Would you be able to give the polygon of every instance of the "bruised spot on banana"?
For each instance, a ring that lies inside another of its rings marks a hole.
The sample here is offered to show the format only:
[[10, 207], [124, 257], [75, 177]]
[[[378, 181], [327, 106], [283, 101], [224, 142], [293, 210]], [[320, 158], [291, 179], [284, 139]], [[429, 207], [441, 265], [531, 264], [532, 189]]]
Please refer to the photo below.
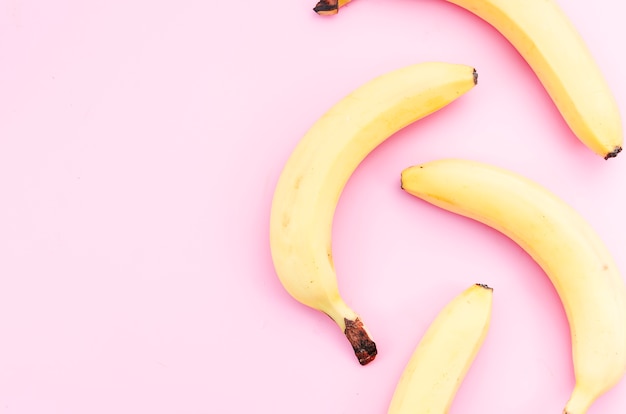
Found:
[[508, 170], [475, 161], [456, 159], [442, 159], [407, 168], [401, 173], [401, 187], [408, 193], [443, 209], [475, 220], [496, 229], [514, 241], [535, 260], [552, 282], [565, 310], [571, 333], [572, 354], [575, 378], [575, 385], [564, 410], [564, 414], [584, 414], [596, 399], [620, 381], [626, 372], [626, 285], [612, 256], [599, 236], [584, 218], [565, 202], [537, 183]]
[[328, 315], [344, 333], [360, 364], [365, 365], [373, 361], [379, 351], [358, 314], [347, 305], [340, 294], [332, 256], [331, 239], [334, 214], [343, 188], [363, 159], [381, 143], [406, 126], [446, 106], [473, 88], [477, 81], [477, 73], [472, 66], [440, 62], [424, 62], [388, 72], [360, 86], [337, 103], [318, 119], [301, 139], [285, 164], [275, 188], [270, 215], [270, 245], [272, 258], [277, 276], [288, 293], [299, 302]]
[[[589, 49], [578, 31], [555, 0], [445, 0], [471, 12], [495, 28], [505, 37], [527, 62], [542, 84], [574, 135], [591, 150], [605, 159], [615, 158], [622, 150], [623, 142], [623, 130], [620, 112], [614, 96]], [[322, 0], [317, 4], [320, 8], [318, 14], [334, 14], [349, 1]]]

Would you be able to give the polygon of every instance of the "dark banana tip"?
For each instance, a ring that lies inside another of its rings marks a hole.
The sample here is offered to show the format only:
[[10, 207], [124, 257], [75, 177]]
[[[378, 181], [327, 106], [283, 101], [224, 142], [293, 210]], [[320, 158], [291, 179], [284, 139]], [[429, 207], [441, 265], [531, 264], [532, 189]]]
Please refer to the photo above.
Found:
[[351, 345], [358, 360], [361, 365], [366, 365], [373, 361], [377, 354], [376, 344], [374, 342], [369, 336], [362, 322], [361, 322], [359, 318], [353, 321], [346, 319], [344, 319], [346, 325], [345, 334]]
[[476, 283], [476, 286], [478, 286], [485, 289], [492, 290], [494, 289], [486, 284], [480, 283]]
[[326, 15], [337, 14], [339, 6], [338, 5], [338, 0], [320, 0], [313, 9], [316, 13], [322, 15]]
[[475, 68], [474, 70], [473, 68], [473, 77], [474, 85], [477, 85], [478, 81], [478, 73]]
[[604, 159], [607, 160], [610, 158], [614, 158], [615, 157], [622, 151], [622, 147], [620, 146], [616, 146], [611, 152], [607, 153]]
[[355, 354], [361, 366], [363, 366], [368, 364], [374, 360], [377, 354], [377, 350], [375, 345], [372, 341], [367, 347], [359, 350], [355, 351]]

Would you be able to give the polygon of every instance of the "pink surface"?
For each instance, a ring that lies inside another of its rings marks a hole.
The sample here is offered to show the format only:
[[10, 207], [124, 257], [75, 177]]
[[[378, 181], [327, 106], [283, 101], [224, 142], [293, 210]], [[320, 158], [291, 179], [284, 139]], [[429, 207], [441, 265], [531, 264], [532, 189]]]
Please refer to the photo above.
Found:
[[[49, 2], [5, 0], [0, 9], [0, 413], [90, 414], [131, 413], [385, 413], [400, 373], [428, 323], [445, 303], [474, 281], [494, 286], [493, 320], [488, 338], [457, 396], [451, 413], [560, 413], [573, 385], [569, 333], [561, 304], [544, 274], [515, 244], [486, 227], [419, 202], [399, 189], [399, 172], [406, 166], [449, 155], [485, 161], [525, 174], [558, 193], [594, 225], [625, 272], [626, 155], [606, 162], [575, 140], [528, 66], [499, 34], [472, 14], [442, 0], [356, 0], [332, 18], [313, 14], [314, 1], [255, 2], [155, 1], [136, 0], [83, 2], [72, 0]], [[340, 330], [325, 316], [289, 298], [275, 276], [268, 249], [268, 217], [273, 188], [285, 160], [308, 127], [337, 100], [367, 80], [392, 69], [426, 60], [440, 60], [476, 66], [480, 85], [452, 105], [398, 133], [368, 157], [348, 183], [337, 210], [334, 229], [334, 255], [343, 297], [364, 319], [379, 347], [378, 359], [366, 367], [359, 366]], [[626, 28], [620, 2], [563, 0], [561, 4], [587, 41], [626, 115], [626, 62], [623, 51]], [[595, 403], [589, 414], [626, 413], [626, 380]]]

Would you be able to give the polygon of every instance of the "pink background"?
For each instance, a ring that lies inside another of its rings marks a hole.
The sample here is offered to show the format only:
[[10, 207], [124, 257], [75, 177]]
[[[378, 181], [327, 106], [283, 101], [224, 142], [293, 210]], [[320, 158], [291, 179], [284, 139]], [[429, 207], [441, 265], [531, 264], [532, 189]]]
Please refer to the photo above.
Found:
[[[441, 0], [356, 0], [334, 17], [320, 17], [311, 10], [316, 0], [213, 2], [192, 0], [52, 1], [3, 0], [0, 9], [0, 414], [201, 413], [385, 413], [399, 375], [426, 327], [444, 304], [474, 281], [494, 286], [493, 320], [487, 340], [455, 399], [451, 413], [560, 413], [573, 385], [569, 333], [562, 307], [546, 276], [514, 243], [486, 227], [428, 205], [400, 191], [399, 172], [409, 165], [449, 156], [481, 160], [520, 172], [553, 190], [592, 222], [625, 272], [626, 154], [606, 163], [573, 137], [531, 70], [501, 35], [465, 10]], [[274, 184], [289, 153], [312, 123], [341, 97], [374, 76], [427, 59], [474, 65], [479, 73], [479, 85], [452, 105], [396, 134], [367, 158], [347, 185], [335, 215], [334, 255], [343, 297], [364, 319], [379, 347], [379, 358], [367, 367], [359, 366], [341, 332], [327, 317], [296, 302], [286, 294], [275, 275], [268, 248], [268, 216]], [[622, 49], [626, 34], [621, 3], [613, 1], [559, 1], [587, 41], [614, 92], [626, 120], [626, 60]], [[589, 414], [626, 413], [626, 379], [598, 400]]]

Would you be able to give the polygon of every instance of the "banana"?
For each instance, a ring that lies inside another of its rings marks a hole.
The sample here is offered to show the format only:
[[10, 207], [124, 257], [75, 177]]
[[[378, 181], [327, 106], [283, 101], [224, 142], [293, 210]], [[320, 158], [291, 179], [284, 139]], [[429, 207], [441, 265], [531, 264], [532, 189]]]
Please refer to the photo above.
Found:
[[451, 300], [439, 313], [425, 332], [404, 370], [396, 387], [387, 414], [408, 414], [447, 413], [460, 386], [483, 343], [488, 331], [491, 317], [493, 289], [483, 284], [475, 284]]
[[610, 253], [599, 236], [585, 219], [565, 202], [537, 183], [510, 171], [486, 164], [466, 160], [443, 159], [407, 168], [401, 174], [401, 186], [406, 192], [444, 209], [481, 222], [507, 235], [529, 254], [541, 267], [550, 279], [563, 304], [571, 332], [572, 355], [575, 375], [575, 386], [563, 412], [567, 414], [584, 414], [596, 399], [620, 381], [626, 371], [626, 286]]
[[[623, 140], [622, 123], [618, 106], [612, 92], [584, 40], [555, 0], [445, 0], [471, 12], [490, 24], [504, 36], [523, 57], [537, 76], [575, 136], [594, 152], [606, 159], [614, 157], [622, 150]], [[329, 3], [321, 0], [315, 10], [319, 7], [327, 14], [333, 14], [346, 3], [335, 1]]]
[[375, 344], [357, 314], [341, 299], [332, 258], [331, 235], [333, 216], [341, 193], [349, 177], [365, 157], [384, 140], [402, 128], [442, 108], [474, 87], [477, 81], [476, 71], [470, 66], [439, 62], [426, 62], [398, 69], [382, 75], [366, 83], [338, 102], [315, 123], [300, 141], [288, 160], [277, 182], [270, 212], [270, 248], [277, 276], [289, 294], [301, 303], [327, 314], [344, 332], [361, 364], [365, 365], [374, 359], [377, 352]]
[[589, 148], [606, 159], [614, 157], [622, 150], [623, 136], [620, 112], [613, 95], [590, 51], [577, 30], [555, 0], [446, 0], [473, 13], [490, 24], [504, 36], [517, 50], [536, 74], [574, 134]]

